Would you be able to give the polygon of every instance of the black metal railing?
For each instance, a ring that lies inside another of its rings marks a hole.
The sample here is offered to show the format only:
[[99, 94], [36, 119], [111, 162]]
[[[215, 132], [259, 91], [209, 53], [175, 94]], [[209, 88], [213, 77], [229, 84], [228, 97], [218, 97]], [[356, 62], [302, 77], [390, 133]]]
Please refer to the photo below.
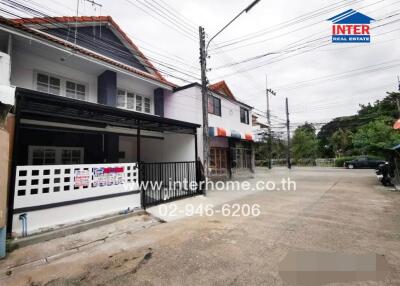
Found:
[[189, 161], [187, 162], [171, 162], [149, 163], [140, 163], [139, 168], [140, 172], [139, 175], [142, 191], [142, 204], [143, 208], [182, 198], [201, 194], [202, 192], [199, 186], [199, 182], [201, 177], [200, 167], [200, 163], [195, 161]]

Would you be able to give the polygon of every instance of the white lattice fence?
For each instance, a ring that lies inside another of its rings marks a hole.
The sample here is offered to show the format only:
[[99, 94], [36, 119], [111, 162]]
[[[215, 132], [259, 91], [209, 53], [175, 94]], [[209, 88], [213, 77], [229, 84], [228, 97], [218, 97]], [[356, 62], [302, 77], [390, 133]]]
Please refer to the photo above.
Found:
[[137, 163], [120, 163], [115, 164], [93, 164], [71, 165], [55, 165], [33, 166], [17, 166], [16, 175], [14, 208], [25, 208], [77, 200], [88, 198], [105, 196], [113, 194], [121, 194], [139, 189], [138, 180], [138, 172]]

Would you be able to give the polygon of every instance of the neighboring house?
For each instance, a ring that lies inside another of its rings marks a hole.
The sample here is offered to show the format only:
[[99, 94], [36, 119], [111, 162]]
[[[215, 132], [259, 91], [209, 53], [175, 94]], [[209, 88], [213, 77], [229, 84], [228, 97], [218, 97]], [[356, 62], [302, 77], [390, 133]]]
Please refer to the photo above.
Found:
[[66, 17], [19, 19], [11, 20], [0, 17], [0, 52], [9, 56], [10, 60], [4, 67], [9, 71], [0, 75], [8, 77], [11, 72], [11, 85], [16, 87], [15, 104], [15, 136], [8, 210], [8, 231], [22, 235], [52, 227], [117, 212], [126, 211], [178, 197], [196, 194], [198, 190], [179, 189], [167, 194], [149, 188], [141, 197], [140, 181], [166, 181], [198, 180], [197, 148], [196, 133], [202, 124], [181, 118], [177, 120], [167, 118], [165, 111], [168, 104], [164, 102], [171, 97], [176, 86], [166, 80], [111, 18], [112, 17]]
[[254, 142], [264, 142], [266, 137], [268, 134], [268, 125], [263, 118], [254, 114], [253, 113], [252, 120], [253, 134], [254, 138]]
[[[225, 82], [226, 81], [222, 81], [209, 86], [208, 116], [210, 141], [210, 154], [209, 167], [210, 175], [215, 178], [229, 178], [235, 175], [250, 175], [253, 170], [254, 162], [253, 140], [252, 129], [252, 108], [236, 99]], [[171, 118], [187, 121], [199, 124], [202, 124], [202, 103], [201, 86], [197, 83], [193, 83], [185, 86], [175, 88], [173, 94], [168, 94], [165, 98], [165, 116]], [[202, 160], [203, 148], [203, 142], [201, 129], [198, 129], [199, 155]]]

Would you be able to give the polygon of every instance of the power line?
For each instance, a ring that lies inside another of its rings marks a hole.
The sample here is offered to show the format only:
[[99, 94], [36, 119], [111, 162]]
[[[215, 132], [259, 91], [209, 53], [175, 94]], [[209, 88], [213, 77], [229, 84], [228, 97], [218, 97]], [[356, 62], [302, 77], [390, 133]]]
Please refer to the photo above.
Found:
[[[241, 48], [246, 47], [253, 45], [262, 43], [271, 40], [287, 35], [294, 33], [307, 28], [312, 27], [316, 25], [325, 21], [325, 19], [302, 26], [293, 30], [291, 30], [282, 34], [279, 34], [275, 36], [265, 39], [260, 40], [246, 44], [231, 48], [224, 51], [230, 51]], [[360, 7], [359, 9], [363, 9], [377, 4], [382, 2], [386, 0], [380, 0], [373, 3]], [[307, 20], [314, 18], [315, 17], [311, 17], [311, 18], [295, 22], [294, 24], [300, 24], [306, 21]], [[235, 44], [240, 44], [244, 41], [236, 41]], [[341, 6], [339, 7], [344, 7], [349, 5], [348, 3]], [[221, 47], [226, 47], [234, 44], [228, 44], [224, 46]], [[359, 3], [363, 0], [359, 0], [358, 3]], [[322, 14], [324, 14], [332, 11], [329, 11]], [[332, 10], [334, 11], [338, 8], [336, 8]], [[216, 54], [219, 51], [215, 51]], [[320, 15], [315, 15], [318, 16]]]
[[[322, 39], [327, 39], [331, 36], [325, 36], [317, 39], [310, 40], [302, 44], [293, 47], [291, 44], [284, 49], [276, 51], [265, 53], [247, 58], [240, 61], [217, 67], [214, 69], [219, 69], [233, 66], [261, 59], [265, 57], [277, 54], [285, 54], [292, 53], [309, 47], [313, 48], [305, 51], [308, 52], [327, 45], [331, 43], [329, 40], [321, 42], [325, 44], [317, 46], [313, 45], [308, 45], [308, 43], [314, 42], [318, 41]], [[305, 52], [300, 52], [302, 53], [287, 56], [282, 59], [273, 61], [275, 59], [279, 58], [279, 56], [271, 59], [271, 60], [268, 64], [274, 63], [297, 55], [303, 54]], [[390, 22], [376, 26], [373, 29], [379, 28], [400, 21], [400, 19], [397, 19]], [[396, 13], [381, 19], [382, 20], [391, 18], [400, 15], [400, 13]], [[257, 66], [253, 68], [249, 68], [241, 71], [242, 72], [251, 70], [265, 65], [265, 63], [260, 66]], [[386, 32], [382, 34], [387, 34]], [[230, 75], [232, 74], [228, 74], [228, 76]]]
[[[284, 28], [289, 27], [313, 18], [320, 15], [316, 12], [318, 12], [324, 9], [325, 8], [338, 4], [342, 2], [347, 2], [342, 0], [342, 1], [337, 2], [324, 7], [302, 15], [294, 18], [292, 19], [262, 30], [248, 34], [248, 35], [243, 36], [230, 40], [220, 43], [223, 45], [217, 49], [216, 50], [224, 48], [238, 43], [242, 43], [249, 40], [260, 37], [266, 34], [283, 29]], [[338, 7], [342, 7], [347, 5], [349, 4], [344, 5]], [[315, 14], [311, 17], [310, 17], [313, 13]]]
[[[24, 5], [16, 1], [2, 0], [2, 4], [7, 6], [21, 11], [36, 16], [42, 17], [47, 24], [39, 24], [43, 28], [47, 28], [49, 24], [54, 26], [60, 30], [69, 34], [70, 26], [54, 21], [51, 16], [44, 13], [40, 11]], [[110, 40], [102, 38], [102, 41], [97, 42], [95, 47], [107, 51], [112, 50], [116, 54], [124, 58], [131, 58], [132, 54], [127, 52], [120, 49], [120, 47], [126, 47], [114, 42]], [[177, 67], [152, 57], [148, 57], [148, 59], [151, 59], [158, 64], [164, 67], [195, 79], [198, 80], [198, 78], [192, 74], [182, 71], [183, 69], [181, 67]], [[162, 69], [156, 69], [152, 66], [148, 65], [144, 63], [140, 63], [144, 66], [149, 69], [154, 71], [158, 71], [166, 75], [182, 80], [186, 82], [191, 82], [172, 74]], [[80, 32], [80, 40], [84, 43], [89, 45], [93, 45], [92, 41], [92, 36], [83, 32]], [[142, 55], [135, 51], [131, 50], [133, 54], [144, 60], [147, 60], [147, 58], [143, 58]], [[2, 10], [6, 13], [18, 18], [22, 18], [20, 16], [10, 12], [9, 10]]]
[[[290, 44], [280, 51], [276, 52], [265, 53], [261, 55], [252, 57], [248, 59], [243, 60], [240, 62], [232, 63], [228, 65], [224, 66], [218, 68], [226, 67], [246, 62], [259, 59], [264, 57], [278, 53], [282, 53], [285, 54], [289, 52], [293, 52], [309, 47], [309, 45], [306, 45], [307, 43], [316, 42], [323, 39], [328, 39], [325, 41], [321, 41], [322, 44], [317, 46], [312, 46], [312, 48], [298, 53], [281, 58], [279, 55], [267, 61], [255, 66], [251, 67], [247, 67], [234, 73], [223, 74], [223, 77], [226, 77], [240, 73], [245, 72], [259, 68], [264, 66], [268, 64], [276, 63], [289, 58], [303, 54], [328, 45], [331, 44], [329, 40], [330, 36], [325, 36], [315, 39], [306, 41], [306, 42], [301, 44], [297, 46], [293, 46], [294, 43]], [[371, 29], [375, 29], [400, 21], [400, 19], [398, 19], [390, 22], [379, 25]], [[392, 14], [381, 19], [377, 21], [385, 20], [399, 15], [400, 13], [395, 13], [397, 14]], [[381, 2], [379, 1], [374, 3], [366, 6], [368, 6]]]
[[289, 90], [296, 89], [300, 87], [312, 84], [313, 85], [323, 82], [328, 81], [336, 80], [344, 78], [348, 78], [353, 76], [357, 76], [361, 74], [375, 72], [399, 66], [400, 64], [400, 60], [393, 59], [393, 60], [383, 62], [376, 64], [366, 66], [359, 68], [346, 71], [339, 73], [331, 74], [324, 76], [311, 79], [292, 83], [286, 84], [287, 85], [276, 86], [276, 89], [281, 90]]
[[[168, 26], [185, 37], [195, 42], [196, 38], [195, 36], [190, 34], [186, 31], [182, 29], [172, 21], [164, 16], [161, 15], [161, 18], [155, 17], [151, 14], [148, 10], [155, 12], [158, 16], [159, 15], [161, 14], [154, 9], [149, 9], [145, 4], [144, 6], [142, 2], [137, 1], [137, 3], [134, 2], [130, 0], [124, 0], [128, 3], [138, 8], [151, 17], [164, 24]], [[147, 9], [146, 9], [139, 5], [137, 4], [141, 4], [145, 7], [147, 7]]]

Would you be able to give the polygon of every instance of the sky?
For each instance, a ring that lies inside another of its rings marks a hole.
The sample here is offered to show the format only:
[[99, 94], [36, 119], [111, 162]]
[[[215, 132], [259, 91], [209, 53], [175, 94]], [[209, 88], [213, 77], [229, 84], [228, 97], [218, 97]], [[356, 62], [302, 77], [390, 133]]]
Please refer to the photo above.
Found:
[[[248, 12], [244, 13], [212, 41], [209, 48], [208, 77], [211, 83], [222, 80], [226, 81], [236, 98], [254, 107], [256, 112], [266, 111], [266, 84], [277, 93], [270, 98], [272, 121], [278, 131], [285, 119], [285, 97], [289, 99], [290, 120], [294, 126], [306, 122], [324, 123], [335, 117], [351, 115], [357, 112], [359, 105], [383, 98], [387, 91], [396, 91], [398, 87], [397, 77], [400, 73], [400, 0], [309, 0], [305, 1], [283, 0], [278, 1], [262, 0]], [[209, 39], [237, 14], [250, 4], [250, 0], [95, 0], [103, 6], [98, 9], [83, 0], [79, 0], [79, 15], [110, 15], [142, 50], [144, 54], [163, 63], [164, 67], [155, 65], [167, 71], [166, 65], [182, 71], [167, 70], [171, 74], [184, 80], [168, 77], [172, 81], [180, 85], [200, 80], [198, 26], [203, 26]], [[376, 20], [371, 25], [371, 43], [357, 44], [335, 44], [330, 42], [331, 24], [327, 19], [351, 8], [357, 10]], [[76, 14], [77, 0], [43, 0], [39, 5], [49, 13], [57, 16]], [[269, 55], [238, 64], [244, 60], [269, 53]]]

